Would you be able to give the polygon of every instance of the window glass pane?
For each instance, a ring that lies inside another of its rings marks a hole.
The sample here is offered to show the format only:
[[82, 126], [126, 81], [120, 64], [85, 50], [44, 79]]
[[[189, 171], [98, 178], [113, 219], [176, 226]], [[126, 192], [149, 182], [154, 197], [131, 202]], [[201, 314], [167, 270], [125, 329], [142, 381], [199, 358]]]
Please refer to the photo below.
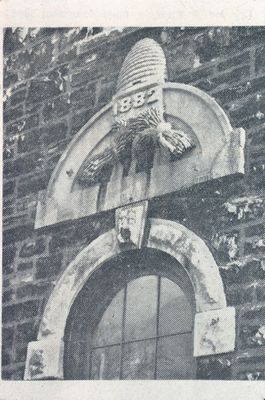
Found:
[[91, 379], [119, 379], [120, 371], [120, 345], [112, 346], [104, 348], [99, 348], [92, 351], [91, 358]]
[[170, 280], [166, 278], [161, 278], [160, 310], [159, 321], [159, 335], [164, 335], [177, 333], [191, 331], [192, 327], [192, 314], [191, 307], [184, 294], [177, 284]]
[[158, 339], [157, 360], [157, 379], [192, 379], [194, 376], [194, 362], [192, 356], [193, 347], [192, 346], [192, 336], [193, 335], [189, 334], [167, 337]]
[[127, 285], [127, 294], [125, 326], [125, 341], [136, 339], [141, 339], [151, 337], [156, 335], [157, 306], [158, 278], [157, 276], [145, 276], [132, 281]]
[[121, 343], [122, 327], [122, 319], [124, 296], [124, 290], [122, 290], [113, 299], [108, 307], [105, 311], [94, 333], [93, 338], [93, 346], [103, 346], [107, 344]]
[[154, 379], [154, 375], [155, 359], [155, 338], [150, 340], [144, 340], [146, 341], [128, 343], [123, 345], [123, 356], [122, 379]]

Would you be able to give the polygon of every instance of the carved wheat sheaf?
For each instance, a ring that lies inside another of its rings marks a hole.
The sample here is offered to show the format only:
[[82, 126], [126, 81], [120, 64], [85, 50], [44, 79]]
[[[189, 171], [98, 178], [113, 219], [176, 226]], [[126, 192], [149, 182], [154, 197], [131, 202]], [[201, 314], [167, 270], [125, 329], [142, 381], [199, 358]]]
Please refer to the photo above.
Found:
[[141, 150], [148, 151], [148, 146], [151, 140], [156, 146], [160, 146], [165, 148], [175, 156], [179, 157], [186, 152], [191, 150], [194, 146], [192, 139], [184, 132], [180, 130], [174, 130], [169, 123], [165, 122], [158, 109], [154, 108], [149, 108], [136, 117], [125, 120], [120, 119], [115, 121], [110, 132], [113, 138], [112, 144], [103, 151], [87, 159], [80, 174], [77, 179], [79, 184], [93, 184], [107, 180], [111, 168], [118, 162], [122, 162], [127, 158], [132, 156], [137, 158], [137, 154], [141, 152]]

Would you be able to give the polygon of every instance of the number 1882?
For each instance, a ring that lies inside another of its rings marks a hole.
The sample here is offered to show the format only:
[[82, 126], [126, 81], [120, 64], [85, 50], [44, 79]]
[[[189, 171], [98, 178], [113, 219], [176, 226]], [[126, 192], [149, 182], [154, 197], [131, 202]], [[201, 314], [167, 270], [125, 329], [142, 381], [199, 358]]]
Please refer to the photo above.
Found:
[[127, 96], [120, 99], [117, 99], [113, 106], [114, 115], [117, 115], [119, 113], [123, 113], [127, 112], [133, 108], [139, 108], [145, 105], [158, 101], [158, 91], [156, 88], [152, 88], [144, 91], [138, 92], [130, 96]]

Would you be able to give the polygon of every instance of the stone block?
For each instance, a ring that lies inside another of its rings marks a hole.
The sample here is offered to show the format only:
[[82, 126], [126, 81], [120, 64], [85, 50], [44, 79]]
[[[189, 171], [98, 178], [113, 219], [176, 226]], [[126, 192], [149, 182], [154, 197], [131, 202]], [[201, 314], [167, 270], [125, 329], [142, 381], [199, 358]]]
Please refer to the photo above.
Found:
[[90, 109], [89, 107], [89, 109], [77, 114], [77, 112], [72, 118], [72, 125], [71, 135], [73, 135], [79, 131], [89, 120], [93, 115], [93, 109]]
[[255, 69], [257, 73], [264, 73], [265, 71], [265, 46], [263, 46], [256, 49], [255, 58]]
[[10, 244], [20, 240], [23, 240], [31, 236], [33, 228], [33, 225], [31, 224], [23, 224], [25, 225], [20, 225], [15, 228], [9, 229], [4, 231], [3, 236], [3, 243], [6, 244]]
[[12, 360], [11, 352], [7, 351], [7, 349], [6, 348], [2, 348], [2, 366], [6, 366], [10, 364], [11, 364]]
[[3, 328], [2, 331], [2, 341], [4, 346], [12, 346], [13, 341], [14, 337], [14, 327], [10, 328]]
[[37, 126], [39, 122], [39, 118], [38, 114], [34, 114], [23, 118], [15, 122], [11, 123], [6, 126], [6, 134], [11, 136], [12, 135], [21, 135], [22, 132], [29, 130]]
[[18, 321], [20, 321], [22, 313], [22, 304], [20, 303], [21, 304], [8, 305], [10, 306], [3, 307], [2, 314], [2, 322], [4, 323], [8, 323]]
[[26, 90], [21, 90], [13, 92], [10, 98], [10, 103], [13, 107], [25, 101], [26, 95]]
[[9, 181], [5, 183], [4, 182], [3, 189], [3, 197], [5, 197], [5, 198], [10, 195], [13, 194], [15, 187], [15, 181]]
[[195, 314], [194, 339], [194, 357], [225, 353], [234, 351], [235, 347], [236, 330], [235, 329], [235, 310], [232, 306], [227, 308], [199, 313]]
[[17, 288], [17, 293], [16, 291], [17, 298], [32, 297], [43, 297], [48, 294], [49, 290], [51, 287], [52, 286], [48, 283], [38, 283], [34, 284], [30, 284], [22, 286]]
[[252, 320], [256, 319], [258, 320], [265, 321], [265, 307], [259, 306], [255, 307], [253, 307], [253, 309], [244, 312], [241, 317], [242, 319], [251, 321]]
[[251, 348], [259, 348], [263, 346], [265, 346], [265, 325], [260, 325], [255, 324], [253, 325], [242, 324], [240, 328], [239, 338], [240, 340], [240, 348], [244, 349]]
[[22, 344], [26, 343], [26, 344], [31, 341], [36, 340], [37, 336], [37, 328], [38, 328], [34, 320], [33, 322], [28, 322], [21, 324], [17, 325], [16, 332], [16, 343], [21, 345]]
[[12, 289], [2, 292], [2, 303], [6, 303], [12, 301], [14, 297], [14, 291], [15, 290]]
[[[263, 286], [258, 286], [256, 290], [257, 294], [257, 301], [260, 302], [265, 302], [265, 285]], [[265, 265], [265, 259], [264, 261], [264, 267]]]
[[24, 109], [23, 105], [24, 104], [18, 106], [18, 107], [5, 110], [3, 114], [3, 120], [4, 124], [11, 122], [18, 119], [22, 117], [24, 113]]
[[61, 123], [56, 124], [42, 130], [42, 134], [44, 142], [47, 145], [51, 145], [52, 143], [56, 143], [66, 138], [68, 128], [67, 124], [65, 122], [61, 122]]
[[49, 171], [49, 170], [42, 174], [39, 174], [39, 176], [35, 176], [38, 174], [27, 176], [26, 178], [20, 179], [18, 189], [18, 196], [19, 198], [33, 193], [37, 193], [41, 190], [45, 189], [47, 187], [52, 171]]
[[47, 99], [49, 99], [54, 96], [61, 94], [60, 90], [58, 86], [55, 81], [50, 81], [43, 79], [43, 81], [40, 77], [39, 80], [32, 80], [29, 87], [27, 99], [27, 104], [41, 101]]
[[95, 99], [96, 87], [94, 83], [92, 84], [86, 85], [88, 86], [78, 88], [78, 89], [71, 93], [70, 101], [72, 105], [73, 110], [77, 110], [79, 111], [84, 108], [87, 109], [88, 107], [91, 108], [95, 103]]
[[45, 239], [43, 238], [36, 238], [38, 239], [33, 239], [23, 244], [19, 253], [19, 256], [22, 258], [30, 257], [34, 255], [40, 254], [44, 252], [46, 246], [45, 245]]
[[4, 266], [9, 265], [7, 264], [12, 264], [13, 261], [16, 253], [16, 247], [12, 245], [11, 246], [7, 246], [3, 248], [3, 259], [2, 261]]
[[31, 300], [23, 303], [22, 302], [21, 320], [26, 319], [34, 318], [38, 315], [39, 307], [39, 301], [37, 300]]
[[31, 132], [26, 132], [24, 136], [19, 136], [18, 141], [18, 153], [30, 152], [38, 149], [39, 150], [41, 145], [40, 140], [41, 131], [36, 129], [37, 130], [29, 131]]
[[62, 362], [61, 362], [63, 355], [63, 340], [53, 335], [50, 335], [45, 338], [35, 342], [30, 342], [28, 346], [26, 364], [25, 369], [24, 380], [52, 379], [63, 379]]
[[20, 346], [16, 348], [14, 362], [19, 363], [25, 363], [27, 352], [27, 347], [25, 346]]
[[249, 62], [250, 60], [249, 50], [245, 52], [239, 54], [239, 55], [229, 58], [224, 61], [221, 61], [218, 65], [218, 70], [223, 71], [230, 68], [238, 66], [242, 64], [245, 64]]
[[18, 80], [18, 74], [14, 72], [11, 71], [9, 72], [4, 73], [4, 79], [3, 84], [4, 82], [4, 88], [6, 88], [10, 86], [15, 84]]
[[70, 108], [70, 104], [68, 102], [68, 97], [66, 96], [61, 96], [57, 98], [53, 100], [52, 100], [44, 106], [43, 111], [43, 117], [45, 122], [47, 122], [58, 118], [68, 114]]
[[18, 271], [26, 271], [33, 268], [33, 262], [31, 261], [32, 262], [27, 262], [19, 263], [17, 267]]
[[197, 361], [197, 379], [206, 380], [230, 380], [231, 376], [232, 364], [230, 355], [226, 355], [226, 357], [222, 356], [220, 357], [216, 357], [212, 356], [199, 358]]
[[42, 279], [49, 278], [53, 277], [57, 275], [61, 268], [62, 260], [62, 256], [60, 255], [56, 255], [58, 256], [54, 256], [42, 257], [36, 261], [36, 279]]
[[226, 295], [227, 302], [229, 306], [234, 306], [242, 304], [253, 303], [254, 299], [254, 293], [255, 291], [253, 286], [247, 287], [248, 288], [240, 287], [240, 285], [237, 289], [227, 290]]

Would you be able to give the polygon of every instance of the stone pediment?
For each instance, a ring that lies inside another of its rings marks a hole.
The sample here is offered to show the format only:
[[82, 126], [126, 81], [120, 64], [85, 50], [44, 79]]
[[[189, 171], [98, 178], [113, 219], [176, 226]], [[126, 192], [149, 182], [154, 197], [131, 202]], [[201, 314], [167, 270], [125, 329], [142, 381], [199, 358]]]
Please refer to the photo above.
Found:
[[244, 151], [245, 133], [243, 129], [233, 129], [225, 113], [212, 97], [200, 90], [189, 85], [167, 82], [166, 60], [162, 48], [153, 39], [143, 39], [136, 44], [125, 59], [117, 82], [117, 93], [109, 104], [93, 117], [79, 132], [62, 155], [53, 173], [46, 191], [40, 193], [35, 226], [37, 228], [67, 220], [82, 217], [190, 187], [195, 184], [230, 175], [244, 173]]

